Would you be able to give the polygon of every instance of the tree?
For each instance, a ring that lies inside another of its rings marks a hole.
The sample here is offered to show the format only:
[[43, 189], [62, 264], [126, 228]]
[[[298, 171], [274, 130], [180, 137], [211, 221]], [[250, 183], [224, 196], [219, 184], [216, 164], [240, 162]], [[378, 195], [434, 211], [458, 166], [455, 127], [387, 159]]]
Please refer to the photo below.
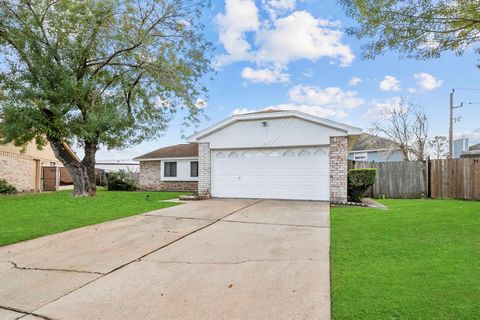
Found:
[[442, 159], [447, 157], [449, 152], [448, 151], [448, 142], [447, 137], [443, 136], [434, 136], [433, 138], [429, 139], [428, 143], [428, 147], [430, 151], [430, 155], [435, 159]]
[[[205, 3], [183, 0], [0, 0], [0, 94], [0, 142], [20, 146], [34, 140], [40, 148], [49, 142], [55, 154], [73, 176], [74, 196], [95, 195], [95, 154], [100, 147], [121, 148], [161, 135], [173, 113], [181, 109], [186, 111], [185, 121], [190, 124], [198, 122], [200, 109], [196, 107], [196, 102], [206, 89], [200, 85], [202, 77], [211, 71], [209, 56], [211, 44], [205, 40], [199, 18]], [[68, 149], [67, 144], [75, 144], [83, 149], [84, 159], [80, 160]]]
[[371, 130], [372, 132], [390, 140], [394, 143], [395, 147], [401, 151], [404, 160], [408, 161], [412, 160], [412, 153], [417, 160], [423, 161], [426, 157], [426, 145], [428, 138], [428, 119], [424, 112], [418, 109], [415, 105], [402, 97], [398, 102], [393, 102], [383, 107], [379, 115], [380, 121], [375, 122]]
[[[477, 45], [480, 38], [480, 2], [476, 0], [339, 0], [345, 9], [347, 15], [353, 18], [358, 22], [358, 26], [350, 28], [346, 32], [359, 38], [369, 38], [373, 40], [363, 47], [364, 57], [372, 58], [388, 49], [396, 50], [403, 56], [411, 58], [421, 59], [438, 58], [443, 51], [452, 51], [459, 55], [467, 49]], [[475, 50], [480, 54], [480, 47]]]

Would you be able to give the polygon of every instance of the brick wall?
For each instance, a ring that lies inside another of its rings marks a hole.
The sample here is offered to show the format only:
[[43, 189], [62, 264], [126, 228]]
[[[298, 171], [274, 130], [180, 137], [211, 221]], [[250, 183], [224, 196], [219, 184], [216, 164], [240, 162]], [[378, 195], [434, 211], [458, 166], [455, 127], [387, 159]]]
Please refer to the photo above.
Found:
[[198, 147], [199, 167], [199, 177], [198, 190], [198, 194], [202, 196], [211, 196], [211, 154], [210, 150], [209, 143], [199, 143]]
[[5, 180], [16, 187], [18, 191], [34, 191], [35, 187], [35, 162], [33, 158], [27, 156], [5, 152], [0, 152], [0, 178]]
[[160, 168], [160, 160], [156, 161], [140, 161], [139, 181], [139, 185], [140, 189], [145, 190], [157, 190], [161, 187]]
[[161, 181], [160, 161], [141, 161], [140, 164], [139, 182], [139, 186], [141, 190], [153, 191], [184, 191], [197, 192], [198, 188], [198, 181]]
[[330, 200], [336, 202], [346, 202], [347, 200], [347, 137], [331, 137], [330, 140]]

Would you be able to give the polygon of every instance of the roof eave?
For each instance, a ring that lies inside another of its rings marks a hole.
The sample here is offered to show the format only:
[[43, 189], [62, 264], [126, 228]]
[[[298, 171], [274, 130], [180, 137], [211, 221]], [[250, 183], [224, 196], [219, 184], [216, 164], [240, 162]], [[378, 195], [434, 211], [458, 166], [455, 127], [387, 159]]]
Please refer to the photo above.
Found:
[[331, 127], [340, 130], [345, 131], [347, 135], [358, 135], [362, 133], [362, 129], [360, 128], [344, 124], [338, 122], [296, 111], [281, 111], [283, 112], [267, 113], [259, 113], [245, 114], [232, 116], [199, 132], [187, 137], [187, 142], [192, 143], [198, 142], [198, 140], [231, 124], [240, 120], [246, 120], [269, 119], [282, 118], [290, 116], [296, 117], [305, 120]]

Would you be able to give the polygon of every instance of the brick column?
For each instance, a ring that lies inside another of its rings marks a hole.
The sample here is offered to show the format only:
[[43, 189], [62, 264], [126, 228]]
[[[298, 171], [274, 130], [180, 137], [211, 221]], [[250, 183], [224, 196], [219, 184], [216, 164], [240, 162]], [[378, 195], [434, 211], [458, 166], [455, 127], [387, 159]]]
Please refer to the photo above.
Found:
[[198, 146], [199, 175], [198, 180], [198, 194], [201, 196], [211, 196], [211, 153], [209, 143], [199, 143]]
[[331, 137], [330, 140], [330, 201], [335, 202], [347, 202], [347, 136], [342, 136], [340, 137]]

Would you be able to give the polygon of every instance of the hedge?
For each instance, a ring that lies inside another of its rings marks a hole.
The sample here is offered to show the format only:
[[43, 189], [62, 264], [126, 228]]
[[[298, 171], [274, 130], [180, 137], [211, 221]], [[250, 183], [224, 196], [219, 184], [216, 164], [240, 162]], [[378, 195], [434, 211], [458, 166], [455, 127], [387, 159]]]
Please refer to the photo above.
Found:
[[376, 179], [376, 168], [362, 168], [360, 169], [352, 169], [348, 171], [348, 192], [349, 200], [355, 202], [360, 202], [362, 197], [364, 196], [365, 191], [375, 183]]

